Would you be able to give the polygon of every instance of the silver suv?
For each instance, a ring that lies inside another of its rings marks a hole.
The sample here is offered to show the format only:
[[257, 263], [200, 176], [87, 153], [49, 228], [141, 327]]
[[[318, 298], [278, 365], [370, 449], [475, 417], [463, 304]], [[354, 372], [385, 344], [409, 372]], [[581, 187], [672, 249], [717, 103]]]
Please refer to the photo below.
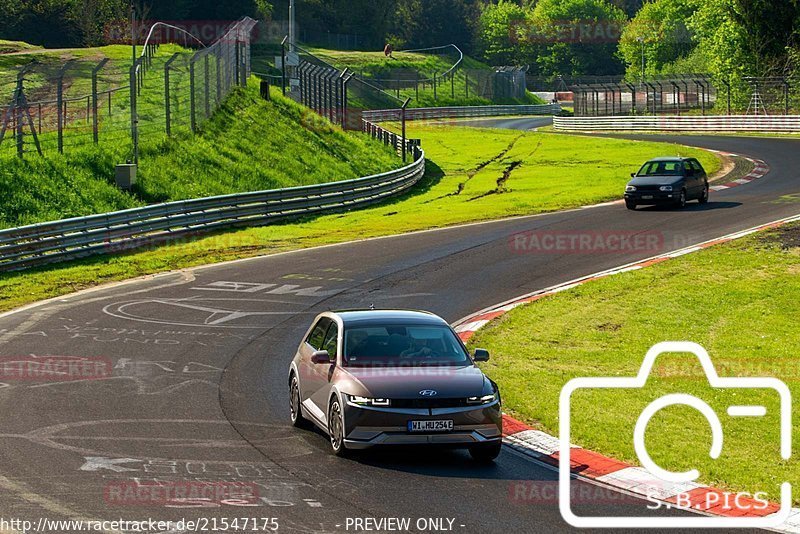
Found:
[[487, 361], [489, 356], [485, 350], [477, 349], [472, 357], [450, 326], [442, 318], [426, 312], [358, 310], [323, 313], [317, 317], [301, 343], [290, 366], [289, 379], [291, 418], [295, 427], [310, 421], [327, 433], [334, 453], [341, 456], [352, 450], [382, 445], [437, 445], [466, 448], [477, 461], [492, 461], [500, 454], [502, 435], [501, 399], [497, 386], [473, 363]]

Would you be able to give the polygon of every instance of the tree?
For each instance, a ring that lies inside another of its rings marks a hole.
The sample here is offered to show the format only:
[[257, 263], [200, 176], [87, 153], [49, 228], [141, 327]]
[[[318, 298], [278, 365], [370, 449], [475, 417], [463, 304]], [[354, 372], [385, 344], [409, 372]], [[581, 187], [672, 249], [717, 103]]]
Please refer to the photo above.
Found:
[[645, 62], [645, 76], [652, 76], [660, 72], [665, 66], [689, 55], [696, 45], [692, 31], [687, 27], [687, 23], [700, 6], [700, 0], [655, 0], [644, 5], [631, 22], [623, 31], [619, 42], [618, 55], [628, 67], [628, 78], [632, 80], [637, 79], [641, 76], [641, 57], [644, 50]]
[[526, 29], [530, 27], [531, 10], [523, 7], [512, 1], [501, 0], [498, 4], [486, 4], [483, 8], [479, 21], [478, 38], [478, 45], [483, 57], [493, 65], [518, 65], [530, 63], [531, 50], [525, 39]]
[[620, 33], [627, 20], [625, 13], [615, 6], [604, 0], [540, 0], [534, 9], [532, 18], [533, 30], [531, 38], [536, 44], [538, 51], [536, 64], [541, 74], [548, 75], [605, 75], [622, 73], [623, 65], [615, 55]]
[[393, 32], [402, 42], [413, 48], [455, 44], [466, 53], [470, 53], [474, 42], [481, 11], [482, 0], [398, 0], [396, 13], [394, 17]]

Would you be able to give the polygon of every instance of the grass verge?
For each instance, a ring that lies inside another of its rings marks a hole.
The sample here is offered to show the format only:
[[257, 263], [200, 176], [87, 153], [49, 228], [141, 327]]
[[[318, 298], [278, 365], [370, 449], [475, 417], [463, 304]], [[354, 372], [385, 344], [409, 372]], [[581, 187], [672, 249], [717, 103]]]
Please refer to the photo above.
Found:
[[[501, 386], [507, 411], [550, 434], [558, 434], [558, 407], [560, 390], [571, 378], [585, 376], [635, 376], [649, 347], [660, 341], [695, 341], [707, 349], [720, 376], [772, 376], [784, 381], [796, 397], [800, 392], [800, 372], [796, 352], [800, 339], [795, 320], [800, 312], [800, 225], [795, 224], [685, 256], [649, 268], [602, 279], [513, 310], [478, 333], [469, 344], [488, 348], [494, 357], [484, 368]], [[779, 452], [779, 398], [770, 390], [733, 391], [710, 388], [695, 356], [671, 354], [659, 357], [645, 389], [630, 391], [613, 390], [577, 392], [572, 400], [571, 442], [634, 464], [639, 462], [633, 448], [633, 428], [643, 408], [657, 398], [670, 393], [688, 393], [706, 401], [720, 417], [724, 431], [723, 453], [717, 461], [709, 459], [710, 430], [705, 418], [690, 408], [672, 406], [658, 413], [647, 428], [646, 441], [651, 456], [660, 466], [673, 471], [699, 468], [702, 482], [735, 491], [766, 492], [777, 501], [780, 481], [800, 482], [800, 466], [796, 460], [782, 461]], [[759, 405], [768, 408], [764, 418], [727, 417], [726, 408], [732, 405]]]
[[[92, 258], [63, 265], [0, 276], [0, 310], [6, 310], [28, 303], [103, 283], [143, 275], [245, 257], [462, 223], [553, 211], [619, 198], [630, 173], [645, 159], [675, 152], [675, 145], [633, 141], [467, 128], [437, 127], [415, 127], [408, 134], [421, 138], [429, 159], [425, 180], [406, 195], [373, 208], [290, 223], [221, 234], [129, 254]], [[681, 153], [698, 156], [709, 171], [719, 168], [719, 160], [711, 153], [683, 147]]]
[[275, 94], [271, 103], [260, 98], [256, 84], [252, 82], [247, 89], [237, 89], [196, 135], [181, 129], [172, 138], [161, 135], [142, 144], [137, 185], [130, 194], [119, 191], [114, 184], [114, 166], [128, 158], [129, 143], [91, 145], [72, 149], [64, 154], [32, 155], [22, 159], [8, 154], [0, 160], [0, 227], [11, 227], [38, 222], [124, 209], [153, 203], [240, 192], [271, 189], [349, 179], [382, 172], [402, 165], [391, 149], [361, 134], [347, 133], [292, 101]]

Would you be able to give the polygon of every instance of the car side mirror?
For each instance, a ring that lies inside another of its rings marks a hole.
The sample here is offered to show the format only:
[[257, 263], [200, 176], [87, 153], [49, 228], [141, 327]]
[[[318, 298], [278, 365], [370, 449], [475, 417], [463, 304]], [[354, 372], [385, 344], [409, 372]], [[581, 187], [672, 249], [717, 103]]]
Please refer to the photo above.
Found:
[[473, 359], [476, 362], [485, 362], [489, 361], [490, 356], [488, 351], [484, 349], [475, 349]]
[[636, 173], [631, 173], [631, 178], [635, 178], [636, 177]]
[[318, 365], [327, 364], [332, 364], [331, 359], [329, 354], [327, 350], [320, 350], [314, 352], [311, 357], [311, 362]]

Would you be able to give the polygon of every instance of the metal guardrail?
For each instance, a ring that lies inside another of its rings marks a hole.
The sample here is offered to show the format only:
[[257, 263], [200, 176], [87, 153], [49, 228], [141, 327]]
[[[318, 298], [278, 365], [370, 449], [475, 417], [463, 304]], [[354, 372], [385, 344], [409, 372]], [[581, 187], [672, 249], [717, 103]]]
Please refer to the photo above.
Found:
[[409, 140], [407, 149], [413, 156], [414, 162], [397, 170], [362, 178], [316, 185], [212, 197], [167, 203], [109, 213], [42, 223], [0, 231], [0, 271], [16, 270], [98, 254], [130, 250], [210, 231], [267, 224], [300, 216], [341, 211], [376, 203], [407, 190], [423, 178], [425, 167], [425, 155], [421, 148]]
[[[413, 163], [396, 170], [363, 178], [317, 185], [211, 197], [167, 203], [108, 213], [35, 224], [22, 227], [0, 230], [0, 271], [16, 270], [99, 254], [132, 250], [184, 237], [232, 228], [262, 225], [306, 215], [343, 211], [376, 203], [409, 189], [421, 179], [425, 170], [425, 155], [417, 140], [408, 139], [377, 126], [373, 121], [400, 119], [400, 110], [364, 111], [363, 130], [371, 136], [395, 147], [398, 152], [412, 155]], [[408, 119], [498, 116], [503, 115], [549, 114], [561, 111], [559, 105], [534, 105], [530, 106], [495, 106], [413, 109], [406, 111]]]
[[649, 116], [561, 117], [554, 117], [554, 126], [555, 130], [572, 131], [601, 131], [605, 130], [622, 131], [689, 131], [696, 132], [700, 131], [727, 132], [793, 132], [800, 131], [800, 116], [763, 116], [724, 115], [720, 116]]
[[[560, 105], [556, 104], [546, 104], [544, 105], [508, 105], [486, 106], [445, 107], [431, 108], [410, 108], [406, 110], [406, 120], [412, 120], [481, 117], [518, 115], [553, 115], [562, 112]], [[401, 112], [398, 108], [389, 110], [373, 110], [365, 111], [361, 114], [364, 120], [372, 122], [393, 121], [400, 120]]]

